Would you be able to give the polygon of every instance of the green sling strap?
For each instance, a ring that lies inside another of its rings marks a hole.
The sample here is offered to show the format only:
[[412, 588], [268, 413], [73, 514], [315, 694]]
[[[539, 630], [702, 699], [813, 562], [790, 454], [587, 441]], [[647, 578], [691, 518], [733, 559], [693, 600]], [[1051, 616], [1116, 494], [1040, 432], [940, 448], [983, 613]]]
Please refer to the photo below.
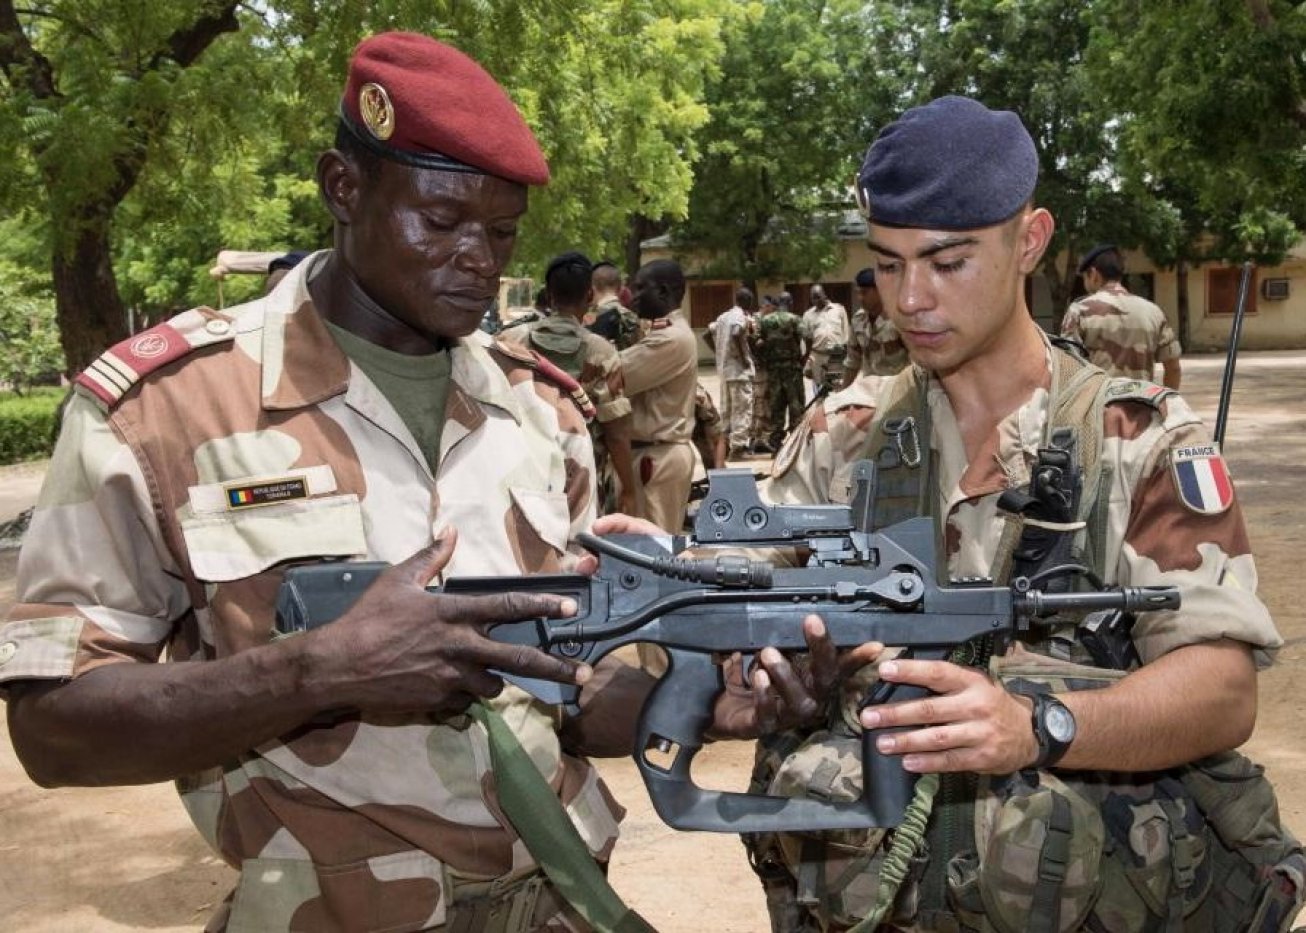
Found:
[[500, 802], [513, 827], [559, 893], [598, 933], [655, 933], [654, 928], [623, 903], [611, 886], [553, 792], [500, 714], [483, 702], [470, 706], [467, 713], [485, 728]]

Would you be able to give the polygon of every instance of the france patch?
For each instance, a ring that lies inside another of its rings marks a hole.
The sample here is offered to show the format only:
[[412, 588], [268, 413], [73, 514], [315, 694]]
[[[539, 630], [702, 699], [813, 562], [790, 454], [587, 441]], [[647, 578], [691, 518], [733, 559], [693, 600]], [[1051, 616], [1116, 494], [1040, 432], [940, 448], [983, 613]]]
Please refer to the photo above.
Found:
[[1206, 444], [1171, 448], [1171, 469], [1178, 495], [1185, 506], [1196, 513], [1208, 515], [1217, 515], [1227, 510], [1233, 502], [1233, 486], [1217, 444]]

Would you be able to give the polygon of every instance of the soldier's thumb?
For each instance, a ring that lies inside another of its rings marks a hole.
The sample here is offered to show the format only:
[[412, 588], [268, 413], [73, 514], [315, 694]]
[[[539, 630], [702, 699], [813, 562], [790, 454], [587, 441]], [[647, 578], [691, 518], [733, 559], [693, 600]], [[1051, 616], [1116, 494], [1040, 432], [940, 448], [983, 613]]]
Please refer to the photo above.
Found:
[[431, 544], [427, 545], [396, 566], [396, 574], [406, 582], [424, 587], [443, 570], [450, 560], [457, 543], [457, 533], [453, 528], [447, 527], [440, 530]]

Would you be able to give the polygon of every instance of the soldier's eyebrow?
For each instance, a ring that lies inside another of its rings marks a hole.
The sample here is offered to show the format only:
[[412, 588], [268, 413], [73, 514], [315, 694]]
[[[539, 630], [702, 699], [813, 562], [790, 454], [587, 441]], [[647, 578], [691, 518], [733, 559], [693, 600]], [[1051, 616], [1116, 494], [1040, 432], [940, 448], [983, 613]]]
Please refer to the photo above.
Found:
[[[978, 242], [977, 236], [945, 236], [931, 243], [917, 252], [916, 258], [927, 258], [949, 249], [963, 246], [972, 245]], [[870, 251], [896, 259], [903, 259], [902, 255], [870, 238], [868, 244]]]

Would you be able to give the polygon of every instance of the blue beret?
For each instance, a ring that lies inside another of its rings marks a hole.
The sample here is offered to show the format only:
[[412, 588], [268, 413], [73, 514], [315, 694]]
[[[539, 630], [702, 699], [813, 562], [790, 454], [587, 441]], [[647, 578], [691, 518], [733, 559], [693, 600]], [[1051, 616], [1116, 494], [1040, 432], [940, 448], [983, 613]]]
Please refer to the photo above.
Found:
[[1038, 175], [1038, 156], [1032, 139], [1015, 112], [991, 110], [973, 99], [948, 95], [907, 111], [895, 122], [884, 128], [868, 149], [858, 179], [859, 196], [865, 201], [871, 222], [887, 226], [953, 230], [969, 230], [995, 225], [1013, 217], [1033, 195]]

